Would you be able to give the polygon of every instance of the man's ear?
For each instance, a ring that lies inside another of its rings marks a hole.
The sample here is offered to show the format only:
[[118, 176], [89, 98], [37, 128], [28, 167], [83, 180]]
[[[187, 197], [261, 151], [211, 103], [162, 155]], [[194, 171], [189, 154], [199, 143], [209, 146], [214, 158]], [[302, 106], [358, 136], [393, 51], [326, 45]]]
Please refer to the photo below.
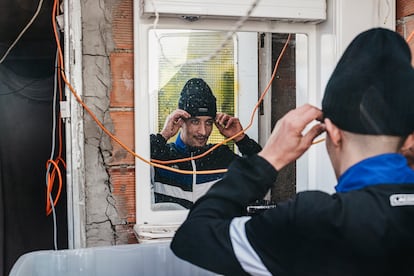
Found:
[[412, 133], [409, 135], [408, 134], [407, 140], [406, 138], [403, 146], [403, 147], [410, 148], [414, 148], [414, 132]]
[[404, 142], [403, 147], [402, 145], [402, 149], [406, 149], [406, 150], [410, 149], [414, 151], [414, 131], [412, 134], [408, 135], [408, 136]]
[[332, 143], [334, 146], [338, 146], [341, 144], [342, 140], [342, 134], [340, 129], [334, 124], [332, 122], [329, 118], [325, 118], [324, 121], [326, 128], [326, 132], [332, 142]]
[[405, 141], [400, 151], [406, 158], [409, 166], [411, 166], [412, 169], [414, 169], [414, 132], [408, 136]]

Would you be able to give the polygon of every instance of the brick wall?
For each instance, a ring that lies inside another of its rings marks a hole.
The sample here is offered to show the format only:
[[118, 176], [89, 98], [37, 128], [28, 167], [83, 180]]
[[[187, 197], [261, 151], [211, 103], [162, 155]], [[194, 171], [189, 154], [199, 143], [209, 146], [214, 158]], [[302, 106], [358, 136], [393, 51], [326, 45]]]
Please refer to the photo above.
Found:
[[[114, 134], [130, 149], [134, 150], [134, 100], [133, 59], [133, 0], [122, 0], [114, 7], [112, 28], [113, 38], [115, 45], [114, 51], [110, 55], [110, 63], [112, 82], [112, 89], [110, 93], [110, 114], [114, 128]], [[112, 141], [112, 158], [108, 165], [108, 169], [118, 212], [122, 219], [127, 224], [115, 226], [115, 231], [119, 234], [126, 231], [128, 234], [128, 243], [136, 243], [137, 241], [132, 228], [136, 221], [135, 202], [135, 158], [118, 144]]]
[[[414, 1], [410, 0], [397, 0], [396, 3], [396, 23], [397, 31], [407, 39], [410, 34], [414, 31]], [[412, 38], [409, 42], [410, 47], [413, 54], [414, 56], [414, 38]], [[414, 58], [412, 62], [414, 66]]]

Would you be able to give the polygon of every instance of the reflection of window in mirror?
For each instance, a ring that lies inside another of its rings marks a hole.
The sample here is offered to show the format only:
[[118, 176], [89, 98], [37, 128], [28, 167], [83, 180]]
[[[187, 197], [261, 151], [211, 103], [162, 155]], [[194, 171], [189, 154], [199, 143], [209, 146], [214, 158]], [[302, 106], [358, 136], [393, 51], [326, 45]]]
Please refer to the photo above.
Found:
[[[224, 113], [239, 118], [244, 127], [249, 123], [245, 116], [239, 117], [240, 110], [252, 110], [257, 99], [257, 33], [241, 33], [229, 38], [227, 32], [194, 30], [149, 30], [149, 66], [150, 132], [154, 134], [161, 131], [168, 115], [177, 109], [181, 91], [188, 80], [194, 78], [200, 78], [209, 86], [216, 99], [217, 112]], [[199, 175], [193, 174], [182, 174], [155, 168], [152, 178], [152, 184], [154, 208], [159, 210], [189, 208], [193, 202], [205, 193], [212, 184], [222, 177], [223, 172]], [[207, 156], [194, 161], [170, 165], [175, 168], [202, 171], [209, 170], [226, 169], [235, 156], [241, 154], [250, 154], [253, 150], [240, 148], [230, 141]], [[207, 146], [221, 142], [225, 139], [213, 124], [211, 134], [208, 139]], [[182, 141], [179, 133], [166, 142], [176, 144], [171, 148], [165, 150], [169, 152], [173, 151], [181, 157], [180, 153]], [[255, 154], [260, 148], [253, 139], [257, 139], [257, 115], [253, 127], [248, 132]], [[192, 150], [191, 155], [195, 154], [204, 153], [204, 150], [196, 151]], [[240, 72], [241, 64], [245, 68]], [[152, 153], [155, 147], [151, 146]], [[240, 97], [242, 90], [244, 95]], [[253, 60], [256, 64], [252, 66]]]

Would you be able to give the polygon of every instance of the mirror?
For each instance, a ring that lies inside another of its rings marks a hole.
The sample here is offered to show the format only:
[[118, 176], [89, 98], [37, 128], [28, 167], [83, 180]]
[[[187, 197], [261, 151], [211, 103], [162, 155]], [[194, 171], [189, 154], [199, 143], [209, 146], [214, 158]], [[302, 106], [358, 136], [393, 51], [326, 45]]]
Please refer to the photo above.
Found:
[[[167, 116], [177, 109], [181, 90], [188, 80], [194, 78], [200, 78], [204, 80], [216, 98], [217, 111], [236, 116], [238, 112], [235, 91], [238, 81], [237, 67], [238, 41], [236, 36], [228, 36], [228, 32], [197, 30], [184, 30], [158, 29], [149, 31], [149, 43], [153, 46], [149, 48], [149, 84], [150, 114], [152, 114], [150, 121], [150, 133], [160, 133], [164, 125]], [[152, 182], [152, 210], [178, 209], [189, 208], [196, 199], [200, 196], [218, 179], [222, 177], [222, 173], [217, 174], [199, 175], [185, 174], [166, 170], [159, 168], [153, 168]], [[151, 159], [178, 159], [187, 156], [184, 148], [173, 145], [174, 153], [166, 157], [161, 155], [151, 145]], [[213, 124], [207, 143], [214, 144], [221, 142], [224, 138]], [[195, 169], [197, 161], [188, 161], [168, 165], [174, 168], [184, 170]], [[242, 37], [250, 36], [254, 47], [256, 43], [256, 33], [241, 34]], [[180, 132], [170, 138], [168, 143], [175, 144]], [[233, 151], [237, 153], [237, 148], [232, 141], [226, 145]], [[206, 162], [211, 163], [209, 158], [196, 166], [205, 168]], [[228, 166], [223, 167], [218, 164], [212, 169], [224, 169]], [[169, 152], [172, 148], [165, 148], [163, 152]]]
[[[169, 114], [177, 109], [180, 92], [187, 81], [192, 78], [201, 78], [208, 84], [217, 100], [217, 110], [239, 118], [243, 127], [248, 126], [255, 106], [259, 97], [270, 78], [271, 72], [282, 47], [286, 40], [287, 34], [267, 34], [255, 32], [239, 32], [231, 36], [226, 32], [219, 31], [174, 29], [149, 29], [148, 34], [148, 77], [150, 133], [155, 134], [160, 133]], [[282, 113], [296, 105], [297, 89], [306, 89], [307, 83], [307, 35], [295, 35], [291, 41], [280, 73], [276, 76], [273, 87], [268, 93], [267, 102], [262, 103], [253, 118], [252, 125], [246, 132], [254, 141], [259, 141], [259, 134], [268, 135], [275, 122], [274, 116], [269, 115]], [[187, 174], [151, 167], [151, 207], [152, 211], [184, 210], [190, 207], [193, 202], [206, 192], [211, 185], [221, 177], [222, 173], [210, 174]], [[225, 139], [214, 125], [207, 143], [214, 144], [221, 142]], [[236, 154], [242, 154], [232, 141], [225, 144]], [[295, 167], [286, 173], [291, 179], [281, 178], [283, 180], [295, 181]], [[261, 124], [260, 128], [268, 129], [268, 133], [259, 132], [259, 120]], [[175, 143], [177, 134], [166, 143]], [[177, 169], [179, 165], [169, 164], [173, 168]], [[151, 158], [157, 160], [156, 156], [151, 152]], [[190, 169], [192, 161], [187, 161]], [[209, 184], [196, 185], [204, 182]], [[273, 98], [270, 94], [278, 96]]]

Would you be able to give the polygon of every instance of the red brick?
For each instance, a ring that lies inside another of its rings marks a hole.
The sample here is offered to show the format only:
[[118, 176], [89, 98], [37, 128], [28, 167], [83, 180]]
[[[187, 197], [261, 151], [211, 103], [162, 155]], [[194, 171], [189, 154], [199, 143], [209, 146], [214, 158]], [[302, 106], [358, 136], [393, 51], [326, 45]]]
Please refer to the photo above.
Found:
[[405, 24], [406, 39], [408, 39], [410, 35], [411, 36], [410, 41], [408, 41], [412, 53], [414, 58], [414, 32], [414, 18], [413, 20], [407, 21]]
[[[114, 128], [114, 134], [129, 150], [134, 151], [134, 122], [133, 118], [134, 114], [132, 111], [110, 111], [110, 116], [111, 116]], [[112, 139], [111, 142], [113, 146], [112, 159], [109, 163], [109, 165], [120, 165], [125, 164], [134, 165], [135, 157], [118, 143]]]
[[404, 36], [404, 24], [396, 24], [396, 31], [403, 36]]
[[111, 53], [110, 56], [111, 71], [112, 77], [112, 90], [110, 96], [110, 107], [134, 107], [134, 91], [133, 68], [133, 53]]
[[117, 244], [134, 244], [138, 243], [138, 242], [137, 238], [133, 229], [133, 225], [131, 224], [127, 224], [125, 225], [117, 225], [115, 226], [115, 230], [117, 234], [118, 240], [117, 239]]
[[135, 198], [135, 168], [131, 167], [132, 168], [110, 168], [109, 173], [111, 178], [111, 182], [113, 189], [112, 193], [116, 201], [116, 208], [121, 218], [129, 223], [136, 223]]
[[133, 0], [122, 0], [118, 5], [114, 7], [113, 14], [112, 29], [113, 37], [115, 44], [116, 49], [128, 49], [133, 50]]
[[410, 0], [397, 0], [396, 3], [396, 15], [397, 19], [402, 19], [400, 18], [408, 16], [414, 14], [414, 1]]
[[412, 19], [405, 19], [405, 20], [401, 22], [401, 20], [397, 25], [397, 32], [401, 34], [402, 36], [406, 38], [406, 40], [410, 39], [408, 42], [409, 45], [413, 56], [412, 63], [414, 66], [414, 18]]

